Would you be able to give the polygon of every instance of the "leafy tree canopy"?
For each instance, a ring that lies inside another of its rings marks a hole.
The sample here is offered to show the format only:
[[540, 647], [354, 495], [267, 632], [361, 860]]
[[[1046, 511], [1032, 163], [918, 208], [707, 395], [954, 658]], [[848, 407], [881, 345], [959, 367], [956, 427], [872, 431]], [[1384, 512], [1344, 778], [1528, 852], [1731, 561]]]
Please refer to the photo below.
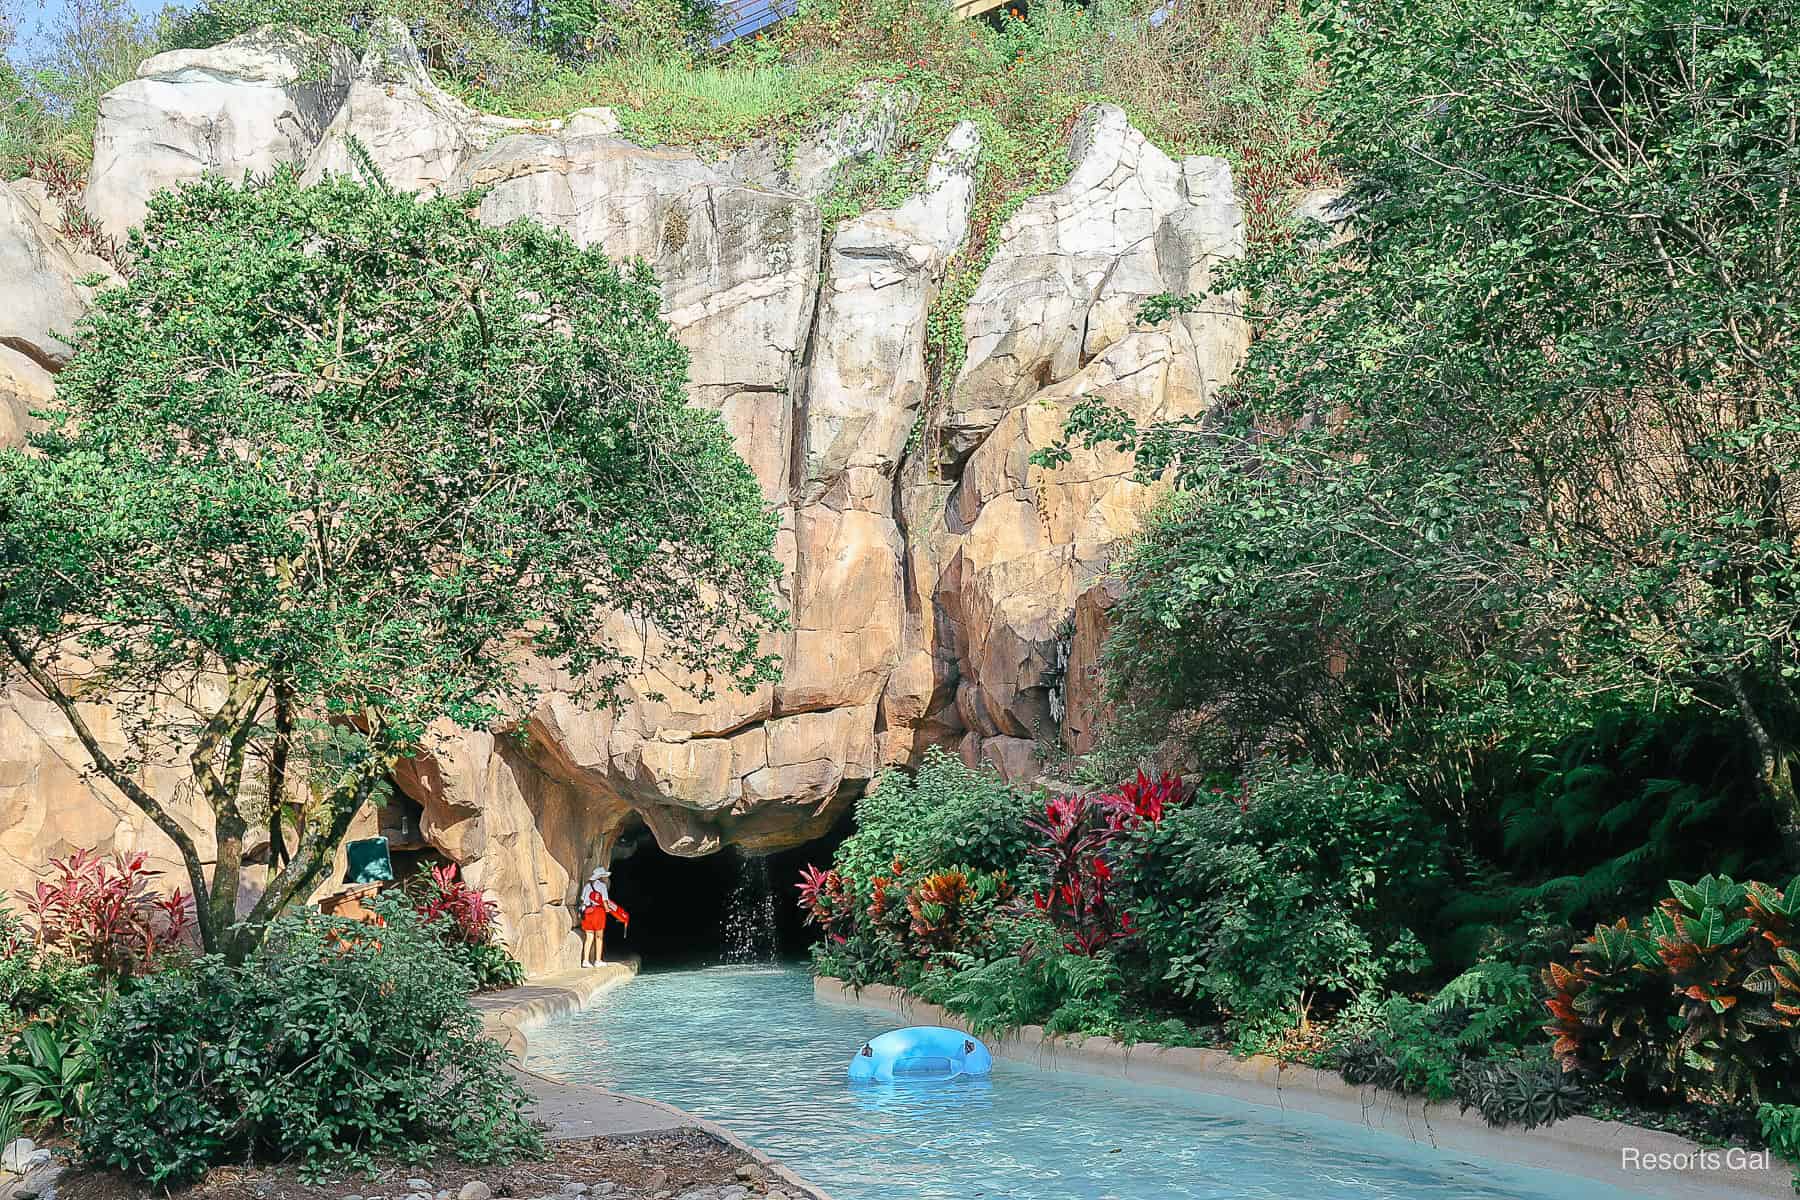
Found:
[[[551, 676], [593, 703], [612, 701], [648, 644], [669, 668], [748, 688], [773, 673], [758, 634], [778, 619], [773, 516], [717, 416], [685, 405], [686, 355], [661, 319], [654, 280], [528, 221], [491, 229], [471, 218], [467, 198], [422, 201], [337, 178], [308, 189], [287, 171], [243, 188], [212, 178], [157, 197], [130, 246], [133, 274], [84, 317], [48, 429], [0, 460], [0, 664], [27, 677], [67, 713], [100, 771], [173, 837], [188, 863], [207, 947], [242, 952], [283, 905], [317, 885], [353, 813], [441, 717], [476, 728], [519, 717]], [[246, 831], [258, 812], [281, 813], [284, 800], [299, 804], [299, 845], [245, 923], [234, 912]], [[216, 867], [209, 881], [193, 838], [138, 782], [141, 764], [172, 752], [184, 759], [216, 829]], [[112, 756], [93, 735], [73, 700], [104, 695], [134, 749]]]
[[1793, 760], [1800, 743], [1800, 579], [1796, 314], [1796, 174], [1800, 169], [1800, 27], [1792, 0], [1344, 0], [1323, 9], [1331, 156], [1352, 180], [1341, 245], [1300, 244], [1241, 277], [1261, 309], [1262, 332], [1227, 408], [1197, 424], [1136, 432], [1096, 405], [1076, 417], [1074, 436], [1134, 444], [1147, 471], [1171, 468], [1184, 490], [1124, 567], [1130, 584], [1109, 656], [1116, 683], [1181, 710], [1209, 705], [1248, 746], [1284, 743], [1337, 766], [1396, 770], [1450, 798], [1490, 750], [1553, 740], [1613, 706], [1709, 710], [1737, 723], [1741, 771], [1800, 861]]

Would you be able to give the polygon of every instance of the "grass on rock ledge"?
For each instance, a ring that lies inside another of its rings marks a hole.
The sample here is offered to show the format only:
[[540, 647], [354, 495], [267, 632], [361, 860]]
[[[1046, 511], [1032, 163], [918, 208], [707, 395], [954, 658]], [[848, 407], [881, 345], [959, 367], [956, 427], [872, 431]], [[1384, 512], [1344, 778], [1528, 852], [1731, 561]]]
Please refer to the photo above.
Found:
[[1171, 155], [1218, 154], [1231, 160], [1253, 250], [1285, 239], [1293, 197], [1303, 188], [1334, 181], [1318, 154], [1323, 132], [1313, 112], [1320, 74], [1296, 0], [1190, 0], [1151, 23], [1157, 0], [1134, 0], [1085, 8], [1059, 0], [999, 9], [984, 19], [958, 19], [938, 0], [803, 0], [796, 17], [723, 50], [695, 53], [691, 15], [674, 0], [645, 3], [635, 24], [569, 30], [557, 22], [569, 6], [550, 4], [548, 24], [534, 32], [443, 0], [204, 0], [193, 13], [148, 22], [99, 5], [46, 46], [28, 49], [25, 69], [0, 68], [0, 172], [69, 175], [87, 166], [99, 96], [130, 77], [144, 57], [174, 46], [210, 46], [265, 23], [290, 23], [358, 48], [377, 17], [391, 13], [407, 21], [436, 80], [476, 107], [509, 117], [550, 119], [590, 105], [614, 107], [627, 137], [641, 144], [691, 146], [717, 154], [763, 137], [792, 145], [852, 105], [862, 84], [904, 88], [918, 98], [887, 157], [848, 170], [822, 204], [827, 238], [838, 221], [873, 208], [897, 205], [919, 185], [932, 156], [954, 124], [969, 119], [982, 131], [982, 152], [969, 236], [951, 263], [929, 322], [930, 408], [940, 403], [964, 356], [962, 316], [1005, 222], [1027, 198], [1052, 190], [1066, 180], [1068, 138], [1080, 109], [1098, 101], [1119, 104], [1151, 141]]

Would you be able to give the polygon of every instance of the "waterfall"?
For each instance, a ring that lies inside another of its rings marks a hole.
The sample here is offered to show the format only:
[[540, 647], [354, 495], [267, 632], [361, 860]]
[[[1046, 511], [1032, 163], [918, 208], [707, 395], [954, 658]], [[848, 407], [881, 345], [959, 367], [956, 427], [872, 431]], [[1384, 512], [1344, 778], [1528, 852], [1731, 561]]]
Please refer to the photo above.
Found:
[[778, 940], [776, 900], [766, 859], [732, 850], [737, 862], [736, 881], [722, 920], [722, 959], [728, 963], [774, 962], [777, 958]]

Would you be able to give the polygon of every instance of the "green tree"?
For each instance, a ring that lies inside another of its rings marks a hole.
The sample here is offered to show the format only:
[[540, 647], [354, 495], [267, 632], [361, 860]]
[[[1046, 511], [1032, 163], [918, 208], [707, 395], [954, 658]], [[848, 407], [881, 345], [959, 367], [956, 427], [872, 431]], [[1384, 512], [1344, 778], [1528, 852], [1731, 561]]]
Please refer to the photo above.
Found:
[[[96, 770], [170, 836], [186, 862], [206, 948], [242, 956], [276, 914], [319, 883], [354, 813], [441, 718], [474, 727], [517, 724], [551, 676], [591, 703], [609, 702], [646, 653], [699, 681], [748, 687], [772, 675], [758, 635], [779, 619], [773, 517], [717, 415], [684, 404], [685, 354], [661, 318], [653, 278], [528, 221], [490, 229], [468, 215], [466, 198], [423, 201], [338, 178], [307, 189], [288, 171], [242, 189], [212, 178], [157, 197], [131, 244], [132, 275], [84, 317], [48, 430], [0, 459], [0, 666], [30, 682], [65, 714]], [[255, 814], [279, 811], [285, 798], [299, 804], [299, 841], [249, 913], [237, 913], [243, 854]], [[157, 758], [183, 761], [218, 848], [211, 871], [175, 812], [140, 784], [140, 768]], [[106, 706], [132, 750], [113, 754], [80, 701]]]
[[1302, 245], [1247, 275], [1263, 325], [1230, 407], [1202, 426], [1133, 431], [1093, 406], [1073, 423], [1076, 435], [1134, 441], [1148, 470], [1173, 466], [1187, 494], [1161, 518], [1124, 569], [1133, 585], [1110, 651], [1116, 681], [1181, 708], [1215, 704], [1248, 745], [1285, 741], [1337, 767], [1401, 766], [1453, 798], [1470, 762], [1511, 738], [1553, 739], [1615, 705], [1727, 713], [1740, 730], [1743, 770], [1800, 864], [1797, 541], [1796, 174], [1800, 169], [1800, 22], [1792, 0], [1342, 0], [1323, 11], [1331, 156], [1352, 180], [1348, 242], [1332, 250]]

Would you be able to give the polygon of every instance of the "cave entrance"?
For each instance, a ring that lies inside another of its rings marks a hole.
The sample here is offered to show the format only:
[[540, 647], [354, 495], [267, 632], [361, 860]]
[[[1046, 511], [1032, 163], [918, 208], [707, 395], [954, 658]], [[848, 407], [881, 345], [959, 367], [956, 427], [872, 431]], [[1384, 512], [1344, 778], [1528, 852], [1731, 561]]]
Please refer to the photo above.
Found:
[[800, 868], [809, 863], [826, 866], [837, 846], [854, 827], [847, 815], [827, 836], [794, 848], [762, 856], [747, 854], [734, 847], [700, 858], [679, 857], [662, 852], [647, 828], [635, 823], [623, 833], [613, 853], [611, 894], [632, 918], [628, 934], [610, 926], [606, 943], [607, 957], [637, 954], [647, 969], [732, 963], [789, 962], [803, 959], [817, 932], [804, 926], [795, 899]]

